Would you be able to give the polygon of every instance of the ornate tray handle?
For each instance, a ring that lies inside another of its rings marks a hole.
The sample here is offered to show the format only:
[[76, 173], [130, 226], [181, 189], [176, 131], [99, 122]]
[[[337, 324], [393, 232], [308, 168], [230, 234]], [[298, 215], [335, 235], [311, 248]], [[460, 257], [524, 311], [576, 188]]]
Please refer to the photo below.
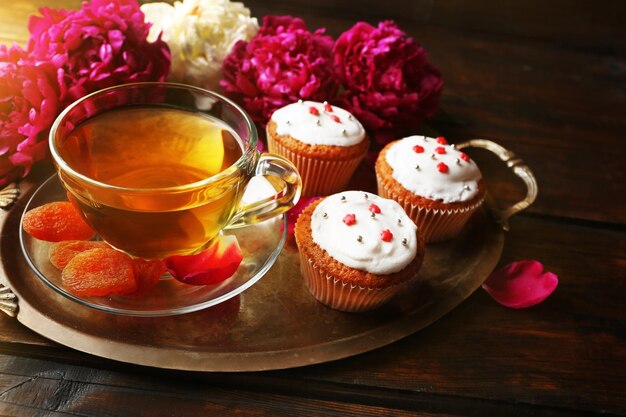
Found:
[[[7, 281], [2, 272], [0, 272], [0, 311], [1, 311], [11, 317], [15, 317], [17, 313], [18, 309], [17, 297], [15, 295], [9, 288], [5, 286]], [[16, 201], [19, 195], [19, 188], [15, 183], [11, 183], [0, 191], [0, 208], [4, 211]], [[7, 214], [6, 212], [0, 212], [0, 224], [3, 224]]]
[[521, 158], [519, 158], [511, 151], [494, 142], [484, 139], [473, 139], [456, 145], [457, 150], [469, 147], [473, 147], [485, 149], [490, 151], [496, 155], [511, 168], [515, 175], [522, 179], [526, 185], [527, 189], [526, 197], [521, 201], [505, 209], [501, 210], [494, 207], [494, 215], [498, 223], [502, 226], [505, 231], [509, 231], [508, 219], [514, 215], [530, 206], [536, 199], [538, 192], [538, 186], [534, 175], [530, 169]]
[[17, 297], [13, 293], [9, 288], [4, 286], [0, 283], [0, 311], [1, 311], [11, 317], [15, 317], [17, 313], [18, 309]]
[[15, 183], [11, 183], [3, 188], [0, 192], [0, 208], [6, 209], [12, 205], [17, 199], [20, 193], [19, 188]]

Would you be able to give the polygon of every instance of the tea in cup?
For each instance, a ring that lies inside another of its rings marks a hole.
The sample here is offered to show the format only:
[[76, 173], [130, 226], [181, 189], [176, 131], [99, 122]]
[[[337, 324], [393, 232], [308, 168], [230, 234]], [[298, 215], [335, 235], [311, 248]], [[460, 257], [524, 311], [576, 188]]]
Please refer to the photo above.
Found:
[[[208, 246], [223, 228], [250, 224], [285, 213], [300, 197], [301, 181], [296, 169], [287, 159], [269, 154], [260, 155], [257, 149], [257, 131], [249, 116], [233, 102], [217, 94], [196, 87], [169, 83], [137, 83], [113, 87], [88, 95], [69, 106], [55, 121], [50, 134], [50, 147], [59, 177], [71, 201], [75, 203], [91, 226], [108, 244], [133, 256], [149, 259], [161, 259], [169, 256], [192, 254]], [[248, 180], [255, 175], [272, 175], [284, 186], [275, 196], [244, 206], [239, 205]]]

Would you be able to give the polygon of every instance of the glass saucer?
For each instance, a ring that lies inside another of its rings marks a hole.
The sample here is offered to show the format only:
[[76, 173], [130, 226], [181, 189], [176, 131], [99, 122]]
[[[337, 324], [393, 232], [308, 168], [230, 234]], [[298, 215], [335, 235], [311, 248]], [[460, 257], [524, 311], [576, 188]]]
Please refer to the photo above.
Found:
[[[225, 301], [243, 292], [261, 279], [276, 261], [286, 241], [287, 229], [286, 215], [257, 224], [227, 231], [223, 234], [236, 236], [242, 251], [244, 258], [235, 275], [219, 284], [203, 286], [197, 286], [184, 284], [166, 275], [162, 277], [158, 285], [148, 293], [139, 297], [123, 296], [95, 297], [78, 297], [66, 291], [61, 284], [61, 272], [49, 262], [48, 252], [52, 243], [36, 239], [26, 234], [20, 226], [19, 237], [22, 251], [29, 266], [39, 278], [56, 292], [73, 301], [85, 306], [111, 313], [133, 316], [165, 316], [189, 313], [210, 307]], [[55, 174], [45, 181], [34, 193], [26, 205], [24, 212], [50, 202], [66, 200], [66, 193]]]

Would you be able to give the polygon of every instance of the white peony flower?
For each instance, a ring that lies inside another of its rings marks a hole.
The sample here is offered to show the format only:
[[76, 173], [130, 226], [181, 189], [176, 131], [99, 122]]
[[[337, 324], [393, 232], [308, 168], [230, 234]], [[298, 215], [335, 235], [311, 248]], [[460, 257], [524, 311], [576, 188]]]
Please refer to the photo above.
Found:
[[184, 0], [172, 6], [166, 3], [148, 3], [141, 6], [147, 21], [153, 24], [150, 30], [149, 40], [154, 41], [162, 31], [162, 38], [169, 46], [171, 53], [171, 71], [169, 79], [171, 81], [194, 85], [213, 90], [218, 89], [223, 61], [230, 52], [237, 41], [242, 40], [248, 41], [258, 32], [258, 20], [250, 16], [250, 10], [241, 3], [228, 0]]

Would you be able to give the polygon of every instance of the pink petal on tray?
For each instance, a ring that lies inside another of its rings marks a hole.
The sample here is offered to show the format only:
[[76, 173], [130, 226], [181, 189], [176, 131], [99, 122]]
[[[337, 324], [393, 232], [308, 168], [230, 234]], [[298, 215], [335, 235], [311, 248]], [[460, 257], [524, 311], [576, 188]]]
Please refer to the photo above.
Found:
[[494, 300], [503, 305], [510, 308], [524, 308], [533, 306], [545, 300], [556, 288], [558, 284], [558, 279], [557, 275], [551, 272], [544, 272], [544, 267], [539, 261], [533, 260], [526, 260], [524, 261], [514, 262], [492, 273], [481, 286]]
[[288, 234], [294, 234], [295, 225], [299, 216], [304, 210], [307, 206], [323, 197], [320, 196], [314, 196], [312, 197], [301, 197], [297, 204], [293, 207], [287, 212], [288, 226]]
[[174, 256], [166, 259], [166, 267], [174, 278], [184, 283], [194, 285], [207, 285], [219, 283], [234, 275], [243, 259], [242, 253], [235, 236], [220, 236], [208, 249], [195, 255], [183, 256]]

